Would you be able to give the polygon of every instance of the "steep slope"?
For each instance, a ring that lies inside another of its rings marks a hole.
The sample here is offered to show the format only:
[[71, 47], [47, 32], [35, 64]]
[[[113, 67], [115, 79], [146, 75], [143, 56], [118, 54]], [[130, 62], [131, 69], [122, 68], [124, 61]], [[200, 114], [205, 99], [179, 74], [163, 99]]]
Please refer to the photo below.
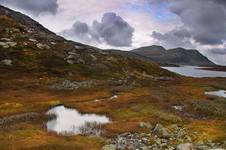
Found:
[[181, 48], [178, 48], [167, 50], [164, 48], [160, 46], [154, 46], [156, 45], [148, 47], [143, 47], [138, 49], [132, 50], [132, 52], [148, 57], [154, 61], [162, 65], [170, 65], [168, 64], [177, 65], [187, 65], [206, 66], [211, 66], [215, 65], [214, 63], [210, 61], [207, 57], [203, 56], [199, 51], [195, 50], [189, 50]]
[[[162, 69], [157, 65], [153, 63], [137, 59], [133, 59], [109, 52], [101, 50], [97, 48], [65, 40], [64, 38], [60, 37], [46, 29], [38, 23], [24, 15], [1, 6], [0, 9], [0, 70], [4, 74], [1, 74], [1, 80], [4, 81], [5, 79], [26, 77], [27, 78], [37, 79], [41, 78], [48, 79], [48, 82], [56, 81], [59, 79], [66, 79], [78, 81], [91, 80], [123, 80], [130, 82], [137, 80], [143, 79], [145, 73], [145, 79], [149, 74], [150, 77], [169, 76], [174, 76], [174, 74]], [[46, 80], [42, 81], [46, 84]], [[3, 83], [7, 84], [6, 82], [1, 82]]]

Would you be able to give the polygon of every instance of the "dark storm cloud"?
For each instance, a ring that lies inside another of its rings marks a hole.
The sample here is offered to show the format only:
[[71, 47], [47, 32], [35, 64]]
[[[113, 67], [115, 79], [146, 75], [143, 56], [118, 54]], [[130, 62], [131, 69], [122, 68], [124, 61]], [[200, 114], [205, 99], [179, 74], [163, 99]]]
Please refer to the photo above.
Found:
[[131, 46], [134, 29], [124, 20], [119, 16], [118, 16], [114, 13], [105, 13], [101, 20], [101, 22], [95, 21], [93, 23], [91, 27], [89, 27], [86, 23], [76, 22], [71, 29], [62, 32], [62, 34], [68, 37], [74, 37], [75, 39], [86, 43], [91, 41], [92, 40], [95, 42], [99, 43], [103, 43], [104, 42], [111, 46], [120, 47], [127, 46]]
[[190, 41], [191, 36], [190, 32], [186, 29], [182, 28], [175, 28], [175, 29], [171, 31], [164, 34], [154, 31], [152, 34], [152, 37], [158, 41], [160, 42], [157, 44], [160, 44], [164, 46], [171, 47], [185, 47], [189, 48], [193, 47]]
[[39, 15], [41, 13], [46, 12], [55, 14], [57, 11], [58, 7], [57, 0], [1, 0], [0, 3], [1, 4], [3, 5], [12, 7], [20, 9], [31, 12], [34, 15]]
[[134, 30], [130, 25], [119, 16], [118, 16], [114, 13], [105, 13], [100, 23], [96, 22], [93, 23], [93, 29], [95, 32], [96, 33], [107, 42], [107, 44], [114, 46], [130, 46], [132, 42], [132, 38]]
[[226, 48], [221, 48], [223, 49], [219, 48], [215, 48], [217, 49], [213, 49], [207, 50], [211, 53], [217, 55], [226, 55]]
[[[223, 43], [226, 39], [226, 1], [224, 0], [173, 0], [169, 1], [165, 0], [165, 2], [167, 1], [168, 2], [170, 7], [170, 11], [178, 16], [182, 22], [184, 27], [189, 29], [189, 31], [193, 38], [196, 42], [205, 45], [212, 45], [223, 44]], [[151, 3], [155, 2], [155, 4], [158, 3], [158, 4], [164, 2], [163, 0], [151, 0]]]
[[182, 21], [186, 27], [190, 28], [192, 34], [195, 40], [196, 41], [202, 44], [210, 44], [208, 45], [222, 44], [223, 42], [226, 38], [226, 11], [225, 6], [223, 1], [209, 0], [180, 0], [176, 1], [175, 1], [171, 8], [171, 11], [179, 16]]
[[74, 23], [71, 29], [67, 30], [64, 31], [60, 33], [60, 34], [64, 35], [68, 37], [73, 37], [77, 38], [74, 40], [78, 40], [79, 42], [83, 42], [85, 41], [87, 43], [92, 41], [91, 31], [89, 27], [86, 23], [83, 23], [79, 21], [78, 21]]

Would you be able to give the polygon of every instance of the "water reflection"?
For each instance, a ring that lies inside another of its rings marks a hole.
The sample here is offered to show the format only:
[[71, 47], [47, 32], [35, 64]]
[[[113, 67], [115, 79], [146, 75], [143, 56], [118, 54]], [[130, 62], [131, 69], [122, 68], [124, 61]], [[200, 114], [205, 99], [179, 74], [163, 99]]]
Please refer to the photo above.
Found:
[[86, 123], [92, 123], [105, 124], [110, 122], [109, 118], [108, 117], [94, 114], [82, 114], [77, 111], [78, 110], [67, 108], [62, 105], [63, 106], [58, 106], [49, 110], [47, 113], [48, 115], [52, 115], [56, 116], [55, 118], [47, 122], [47, 127], [48, 131], [55, 132], [59, 134], [68, 135], [74, 135], [82, 133], [80, 131], [81, 126], [82, 127], [85, 126]]

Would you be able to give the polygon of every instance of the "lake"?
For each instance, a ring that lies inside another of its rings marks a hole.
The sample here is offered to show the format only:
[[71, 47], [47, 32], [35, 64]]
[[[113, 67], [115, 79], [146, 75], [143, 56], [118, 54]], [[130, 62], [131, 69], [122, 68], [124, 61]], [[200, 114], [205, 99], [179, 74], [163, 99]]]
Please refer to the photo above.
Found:
[[57, 134], [66, 135], [72, 135], [81, 134], [81, 133], [80, 129], [88, 123], [106, 124], [110, 122], [110, 119], [107, 117], [103, 115], [89, 114], [83, 114], [79, 113], [76, 109], [66, 108], [65, 106], [61, 105], [62, 106], [58, 106], [51, 109], [47, 112], [47, 115], [51, 115], [55, 116], [54, 118], [47, 122], [46, 127], [47, 125], [47, 130], [51, 132], [56, 132]]
[[226, 91], [224, 90], [219, 90], [219, 91], [205, 92], [206, 95], [210, 95], [215, 96], [222, 97], [226, 98]]
[[182, 66], [178, 67], [161, 67], [172, 72], [174, 72], [184, 76], [191, 77], [201, 78], [206, 77], [212, 77], [210, 78], [217, 77], [226, 77], [226, 72], [222, 71], [218, 71], [204, 70], [200, 68], [204, 68], [203, 67], [193, 66]]

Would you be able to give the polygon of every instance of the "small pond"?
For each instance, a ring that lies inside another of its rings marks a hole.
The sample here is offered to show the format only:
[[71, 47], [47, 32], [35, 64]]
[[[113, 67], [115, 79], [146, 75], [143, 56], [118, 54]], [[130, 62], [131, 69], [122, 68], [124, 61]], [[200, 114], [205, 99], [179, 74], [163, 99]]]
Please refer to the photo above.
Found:
[[210, 95], [215, 96], [222, 97], [226, 98], [226, 91], [224, 90], [219, 90], [219, 91], [205, 92], [206, 95]]
[[65, 106], [61, 105], [62, 106], [58, 106], [51, 109], [47, 112], [47, 115], [51, 115], [55, 116], [55, 117], [47, 122], [47, 130], [51, 132], [56, 132], [57, 134], [64, 135], [72, 135], [81, 134], [80, 129], [88, 123], [106, 124], [110, 122], [110, 119], [107, 117], [103, 115], [89, 114], [83, 114], [79, 113], [76, 109], [66, 108]]

